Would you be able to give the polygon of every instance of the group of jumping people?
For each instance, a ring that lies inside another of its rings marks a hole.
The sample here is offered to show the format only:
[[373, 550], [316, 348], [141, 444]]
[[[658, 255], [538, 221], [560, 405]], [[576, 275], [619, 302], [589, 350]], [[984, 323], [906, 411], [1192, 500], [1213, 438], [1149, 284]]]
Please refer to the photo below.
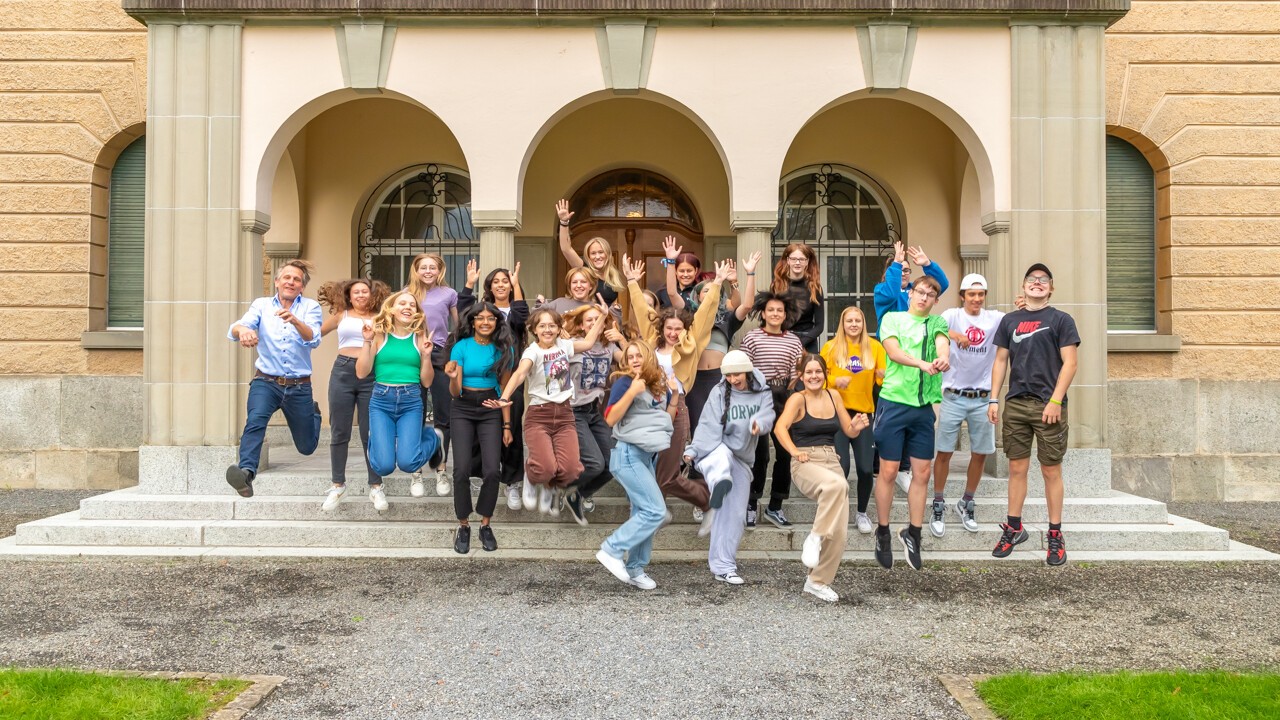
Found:
[[[585, 526], [597, 492], [616, 479], [630, 500], [630, 516], [604, 540], [596, 557], [616, 578], [643, 590], [657, 587], [647, 572], [655, 533], [672, 518], [665, 499], [673, 496], [691, 505], [700, 536], [709, 536], [708, 565], [716, 581], [742, 585], [736, 555], [745, 530], [760, 521], [791, 528], [783, 506], [793, 484], [817, 505], [800, 557], [808, 572], [803, 590], [829, 603], [850, 524], [850, 470], [855, 476], [857, 531], [875, 536], [875, 559], [887, 569], [895, 563], [889, 517], [896, 484], [905, 490], [910, 521], [897, 535], [907, 564], [920, 570], [921, 528], [943, 537], [949, 506], [943, 493], [962, 424], [967, 424], [971, 451], [964, 494], [950, 507], [966, 531], [978, 532], [974, 496], [1000, 420], [1010, 467], [1008, 517], [992, 555], [1003, 558], [1028, 537], [1021, 520], [1033, 439], [1046, 483], [1049, 565], [1064, 564], [1062, 462], [1067, 444], [1067, 390], [1074, 374], [1079, 336], [1070, 316], [1050, 306], [1053, 276], [1042, 263], [1027, 270], [1014, 313], [986, 309], [987, 280], [973, 273], [960, 282], [960, 306], [935, 316], [931, 312], [949, 285], [945, 273], [919, 248], [897, 244], [874, 295], [878, 339], [857, 304], [842, 309], [830, 341], [819, 345], [826, 323], [818, 257], [808, 244], [790, 243], [769, 275], [757, 283], [760, 253], [707, 269], [672, 236], [664, 240], [663, 283], [657, 294], [642, 286], [646, 265], [623, 254], [619, 267], [607, 239], [592, 237], [578, 253], [569, 234], [572, 213], [563, 199], [556, 206], [560, 248], [569, 266], [564, 297], [527, 301], [519, 267], [491, 269], [482, 279], [473, 259], [460, 292], [445, 284], [445, 259], [429, 252], [413, 258], [408, 286], [395, 292], [381, 282], [360, 278], [323, 285], [319, 302], [303, 296], [312, 268], [300, 259], [284, 263], [274, 278], [276, 294], [255, 300], [227, 337], [258, 352], [238, 461], [226, 471], [227, 482], [242, 496], [251, 498], [267, 421], [282, 409], [297, 450], [307, 456], [318, 446], [322, 418], [311, 393], [311, 351], [333, 333], [339, 350], [329, 380], [332, 480], [320, 510], [336, 511], [347, 492], [346, 472], [352, 428], [358, 426], [365, 453], [369, 500], [379, 513], [389, 508], [383, 480], [398, 469], [411, 475], [410, 495], [421, 498], [433, 479], [437, 495], [452, 495], [458, 523], [453, 549], [470, 552], [472, 514], [480, 516], [479, 541], [485, 552], [499, 547], [490, 520], [503, 493], [509, 509], [569, 516]], [[749, 320], [755, 324], [733, 348], [735, 338]], [[1004, 413], [997, 393], [1008, 377]], [[873, 490], [877, 517], [867, 516]], [[445, 471], [451, 445], [452, 477]], [[473, 476], [480, 479], [473, 506]], [[923, 273], [912, 283], [912, 265]]]

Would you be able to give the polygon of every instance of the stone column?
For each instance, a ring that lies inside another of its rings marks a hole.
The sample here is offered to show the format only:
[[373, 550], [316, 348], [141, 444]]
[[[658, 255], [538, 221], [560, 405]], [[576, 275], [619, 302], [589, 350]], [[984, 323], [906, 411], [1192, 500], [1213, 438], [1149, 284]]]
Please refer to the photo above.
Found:
[[[1028, 265], [1043, 261], [1056, 276], [1052, 304], [1073, 316], [1080, 330], [1079, 368], [1070, 392], [1069, 414], [1072, 452], [1067, 459], [1068, 487], [1090, 476], [1111, 475], [1106, 428], [1106, 308], [1104, 57], [1104, 28], [1103, 24], [1055, 25], [1014, 24], [1012, 31], [1013, 184], [1010, 241], [1007, 254], [997, 265], [1000, 287], [1017, 289]], [[993, 258], [998, 241], [992, 236]]]
[[521, 227], [519, 214], [515, 211], [494, 211], [474, 210], [472, 216], [472, 223], [479, 233], [479, 264], [482, 277], [495, 268], [513, 268], [515, 261], [514, 237]]
[[983, 273], [988, 280], [989, 288], [987, 306], [1008, 312], [1013, 308], [1013, 298], [1017, 293], [1017, 285], [1009, 285], [1009, 239], [1010, 221], [1008, 212], [994, 212], [983, 216], [982, 230], [988, 237], [984, 264], [986, 269]]
[[[731, 219], [731, 226], [737, 237], [737, 252], [735, 261], [739, 262], [758, 250], [763, 255], [756, 269], [756, 287], [758, 292], [767, 288], [772, 270], [772, 242], [771, 235], [777, 223], [777, 214], [776, 210], [734, 212]], [[741, 332], [745, 332], [757, 326], [757, 321], [749, 318], [744, 324]], [[739, 279], [744, 291], [746, 278], [740, 269]], [[751, 303], [754, 299], [743, 296], [743, 302]]]
[[144, 399], [145, 407], [144, 442], [139, 455], [140, 483], [147, 492], [199, 492], [228, 490], [222, 480], [224, 469], [234, 461], [244, 415], [244, 391], [252, 361], [248, 353], [225, 339], [227, 329], [261, 287], [261, 242], [247, 241], [239, 218], [241, 35], [240, 24], [170, 24], [159, 22], [149, 25], [146, 199], [146, 247]]

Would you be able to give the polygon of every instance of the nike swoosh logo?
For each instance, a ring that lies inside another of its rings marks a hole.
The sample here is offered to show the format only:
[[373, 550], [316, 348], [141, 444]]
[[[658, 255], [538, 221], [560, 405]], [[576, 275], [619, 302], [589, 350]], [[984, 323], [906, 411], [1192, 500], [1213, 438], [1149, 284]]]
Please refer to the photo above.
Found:
[[1015, 343], [1019, 343], [1026, 338], [1050, 328], [1046, 326], [1047, 327], [1041, 327], [1031, 332], [1023, 334], [1019, 334], [1016, 330], [1012, 334], [1012, 341]]

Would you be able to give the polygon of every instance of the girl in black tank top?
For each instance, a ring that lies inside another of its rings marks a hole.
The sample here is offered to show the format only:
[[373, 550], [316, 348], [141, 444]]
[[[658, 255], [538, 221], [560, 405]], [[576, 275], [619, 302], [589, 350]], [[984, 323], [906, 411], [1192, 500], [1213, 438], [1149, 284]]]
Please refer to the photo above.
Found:
[[817, 447], [834, 446], [835, 434], [839, 432], [841, 428], [834, 401], [830, 398], [830, 391], [825, 391], [828, 403], [831, 407], [832, 416], [825, 418], [816, 417], [808, 412], [809, 397], [803, 397], [808, 393], [802, 393], [803, 400], [800, 404], [801, 417], [790, 426], [790, 435], [796, 447]]

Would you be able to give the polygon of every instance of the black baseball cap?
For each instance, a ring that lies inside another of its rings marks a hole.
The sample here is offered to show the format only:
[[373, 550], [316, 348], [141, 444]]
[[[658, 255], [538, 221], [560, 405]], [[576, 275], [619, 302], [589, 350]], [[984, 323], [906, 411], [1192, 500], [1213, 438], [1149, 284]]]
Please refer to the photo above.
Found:
[[1051, 280], [1053, 280], [1053, 275], [1047, 266], [1042, 263], [1035, 263], [1029, 267], [1024, 276], [1025, 277], [1030, 276], [1032, 272], [1038, 270], [1043, 272]]

